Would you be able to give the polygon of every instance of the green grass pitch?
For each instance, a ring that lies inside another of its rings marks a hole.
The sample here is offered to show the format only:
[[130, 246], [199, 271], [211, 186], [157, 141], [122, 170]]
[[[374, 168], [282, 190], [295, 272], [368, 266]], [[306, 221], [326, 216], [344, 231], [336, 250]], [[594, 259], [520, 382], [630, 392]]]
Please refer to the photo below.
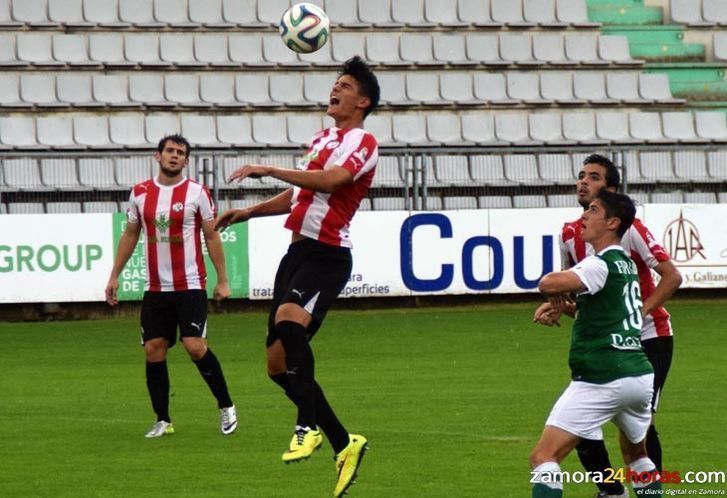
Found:
[[[218, 413], [210, 392], [180, 346], [170, 351], [171, 411], [177, 434], [154, 441], [142, 436], [154, 420], [146, 392], [137, 319], [122, 319], [72, 322], [0, 324], [0, 496], [86, 497], [186, 496], [301, 497], [331, 496], [336, 481], [330, 446], [326, 443], [309, 461], [287, 466], [279, 460], [292, 432], [294, 412], [289, 400], [265, 376], [264, 359], [265, 314], [259, 313], [211, 315], [209, 343], [222, 362], [241, 421], [237, 433], [226, 438], [218, 433]], [[560, 328], [543, 328], [530, 323], [534, 304], [489, 304], [476, 307], [332, 312], [314, 342], [317, 377], [348, 430], [367, 435], [371, 446], [350, 497], [526, 497], [530, 494], [528, 457], [552, 404], [568, 383], [567, 354], [571, 321]], [[727, 377], [724, 373], [727, 341], [727, 300], [677, 300], [670, 305], [676, 332], [674, 360], [656, 423], [662, 437], [666, 470], [727, 470], [724, 424], [727, 407]], [[566, 497], [592, 497], [592, 484], [566, 487]], [[606, 432], [613, 463], [621, 463], [612, 426]], [[671, 489], [727, 489], [727, 484], [680, 486]], [[573, 454], [564, 463], [564, 470], [581, 470]]]

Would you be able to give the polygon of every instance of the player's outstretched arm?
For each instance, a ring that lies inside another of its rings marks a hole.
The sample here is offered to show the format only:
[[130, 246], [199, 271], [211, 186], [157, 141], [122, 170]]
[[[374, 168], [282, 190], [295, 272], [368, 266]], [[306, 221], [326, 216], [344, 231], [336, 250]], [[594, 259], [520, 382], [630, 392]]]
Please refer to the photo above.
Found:
[[660, 262], [654, 269], [659, 274], [661, 278], [653, 292], [644, 302], [641, 315], [645, 316], [665, 303], [676, 291], [682, 283], [682, 276], [671, 260]]
[[119, 276], [135, 249], [140, 236], [141, 226], [139, 223], [127, 223], [126, 227], [119, 241], [116, 256], [105, 292], [106, 301], [111, 306], [118, 304], [118, 298], [117, 294], [119, 285], [118, 280]]
[[560, 325], [559, 320], [562, 313], [549, 302], [544, 302], [536, 310], [533, 317], [533, 322], [543, 325], [551, 327], [554, 325], [559, 327]]
[[262, 165], [245, 165], [232, 173], [227, 182], [241, 181], [247, 178], [274, 177], [287, 183], [306, 189], [326, 193], [332, 193], [344, 186], [351, 184], [354, 180], [352, 173], [343, 167], [335, 167], [324, 170], [313, 170], [309, 171], [288, 169]]
[[213, 297], [215, 301], [220, 301], [227, 298], [231, 295], [228, 278], [226, 270], [226, 264], [220, 235], [215, 229], [215, 220], [202, 221], [202, 229], [209, 256], [215, 269], [217, 277], [217, 283], [213, 292]]
[[218, 231], [223, 231], [230, 225], [247, 221], [250, 219], [258, 217], [272, 216], [289, 213], [291, 208], [292, 193], [292, 189], [288, 189], [283, 192], [263, 202], [247, 208], [242, 208], [227, 210], [217, 218], [213, 228]]

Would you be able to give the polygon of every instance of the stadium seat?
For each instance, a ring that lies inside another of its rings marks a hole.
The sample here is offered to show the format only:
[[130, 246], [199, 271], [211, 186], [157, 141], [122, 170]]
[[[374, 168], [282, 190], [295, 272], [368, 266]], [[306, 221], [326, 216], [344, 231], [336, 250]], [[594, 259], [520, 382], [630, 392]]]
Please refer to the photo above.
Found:
[[447, 101], [441, 97], [439, 87], [438, 75], [434, 72], [416, 71], [411, 71], [406, 76], [406, 93], [410, 100], [423, 103], [429, 105], [451, 105], [453, 101]]
[[129, 27], [130, 23], [119, 21], [117, 14], [117, 0], [84, 0], [83, 7], [84, 18], [93, 24], [108, 28], [120, 28]]
[[237, 67], [237, 64], [231, 61], [228, 56], [227, 36], [223, 35], [211, 35], [201, 36], [199, 35], [194, 37], [194, 56], [196, 60], [207, 64], [213, 67]]
[[93, 23], [86, 21], [83, 14], [83, 0], [49, 0], [48, 5], [48, 18], [53, 21], [60, 23], [67, 27], [80, 28], [88, 28], [93, 27]]
[[52, 53], [55, 60], [64, 62], [73, 67], [93, 66], [97, 64], [89, 60], [86, 45], [86, 36], [78, 34], [63, 34], [61, 35], [53, 35], [52, 42]]
[[539, 175], [544, 181], [554, 184], [558, 184], [571, 185], [575, 183], [575, 176], [573, 170], [572, 158], [570, 154], [564, 153], [558, 153], [556, 154], [538, 154], [537, 159], [537, 164]]
[[674, 170], [672, 162], [672, 157], [670, 152], [650, 152], [644, 151], [639, 154], [639, 166], [642, 178], [650, 182], [672, 182], [677, 180], [674, 174]]
[[42, 202], [12, 202], [7, 204], [7, 208], [8, 214], [45, 214], [44, 206]]
[[535, 155], [529, 154], [508, 154], [504, 156], [504, 171], [506, 179], [514, 183], [524, 185], [533, 185], [542, 184], [538, 171], [537, 162]]
[[453, 210], [474, 209], [478, 209], [478, 202], [476, 197], [472, 196], [444, 196], [442, 199], [442, 208], [446, 210]]
[[[468, 157], [463, 155], [436, 155], [432, 157], [433, 161], [426, 161], [427, 167], [427, 185], [432, 186], [471, 186], [471, 182], [468, 164]], [[433, 178], [431, 173], [435, 173]]]
[[[485, 103], [485, 100], [475, 98], [472, 77], [472, 73], [455, 73], [443, 72], [439, 74], [440, 88], [441, 95], [444, 100], [455, 102], [459, 105], [481, 105]], [[502, 81], [502, 88], [503, 96], [505, 91], [504, 86], [504, 81]]]
[[584, 65], [609, 65], [608, 61], [600, 58], [598, 50], [598, 37], [591, 33], [564, 33], [564, 52], [567, 59], [574, 62]]
[[3, 161], [3, 175], [5, 184], [9, 189], [26, 190], [44, 190], [45, 187], [41, 179], [38, 161], [32, 158], [9, 159], [5, 158]]
[[468, 66], [477, 65], [476, 61], [471, 60], [467, 57], [466, 46], [466, 38], [458, 34], [433, 34], [432, 43], [433, 56], [435, 60], [447, 63], [454, 66]]
[[585, 99], [575, 98], [572, 77], [572, 73], [553, 71], [549, 71], [540, 73], [540, 91], [543, 98], [546, 102], [555, 102], [560, 105], [582, 105], [586, 103]]
[[136, 114], [134, 115], [113, 115], [109, 117], [109, 133], [112, 144], [113, 143], [126, 148], [147, 148], [152, 145], [146, 139], [144, 129], [144, 115]]
[[223, 5], [222, 0], [190, 0], [188, 5], [189, 11], [189, 18], [191, 22], [201, 24], [208, 28], [230, 28], [236, 25], [223, 19]]
[[[323, 105], [327, 105], [330, 99], [330, 92], [336, 80], [335, 75], [327, 73], [305, 73], [303, 83], [303, 93], [306, 100], [315, 104]], [[381, 83], [381, 74], [378, 81]], [[382, 101], [383, 99], [383, 91], [382, 93]]]
[[513, 112], [511, 113], [499, 113], [495, 115], [495, 132], [498, 140], [509, 143], [513, 145], [523, 146], [542, 145], [542, 143], [531, 139], [529, 135], [529, 131], [528, 114], [523, 112]]
[[498, 155], [474, 155], [470, 157], [470, 171], [472, 178], [476, 185], [507, 185], [512, 183], [506, 178], [504, 169], [502, 156]]
[[32, 28], [45, 27], [57, 27], [59, 23], [49, 21], [47, 17], [46, 0], [30, 0], [16, 1], [11, 2], [12, 8], [11, 16], [15, 20], [28, 25]]
[[75, 143], [85, 147], [94, 148], [101, 148], [105, 149], [113, 147], [110, 142], [108, 124], [107, 118], [102, 116], [87, 116], [75, 116], [73, 119], [73, 138]]
[[218, 115], [216, 118], [217, 123], [218, 137], [221, 143], [228, 143], [235, 146], [249, 146], [254, 145], [252, 134], [252, 126], [250, 117], [243, 115]]
[[419, 197], [419, 206], [414, 209], [425, 211], [440, 211], [443, 209], [443, 205], [442, 198], [438, 195], [428, 192], [426, 196]]
[[63, 62], [54, 60], [52, 52], [52, 39], [49, 33], [40, 32], [40, 33], [25, 33], [16, 35], [16, 43], [17, 59], [31, 63], [35, 66], [44, 67], [53, 67], [64, 66]]
[[421, 66], [437, 66], [442, 67], [445, 62], [435, 59], [433, 55], [432, 36], [426, 33], [423, 34], [403, 33], [400, 38], [400, 55], [402, 60], [408, 62]]
[[414, 28], [432, 28], [436, 26], [436, 23], [427, 21], [424, 16], [424, 0], [408, 0], [407, 2], [393, 1], [391, 4], [391, 13], [393, 22], [401, 23]]
[[604, 60], [619, 65], [638, 66], [643, 64], [644, 60], [636, 60], [632, 58], [629, 49], [628, 41], [625, 36], [615, 35], [599, 35], [598, 42], [598, 49], [599, 57]]
[[563, 208], [574, 207], [576, 204], [576, 199], [574, 195], [568, 194], [552, 194], [547, 196], [547, 203], [548, 207], [555, 208]]
[[694, 113], [696, 124], [696, 132], [699, 137], [709, 139], [718, 142], [727, 142], [727, 115], [722, 111], [700, 111]]
[[[466, 38], [466, 55], [469, 60], [475, 63], [485, 64], [489, 66], [507, 66], [513, 63], [511, 60], [506, 60], [501, 56], [499, 47], [500, 41], [496, 34], [467, 33]], [[523, 55], [529, 59], [529, 53]]]
[[707, 169], [707, 158], [704, 151], [700, 150], [674, 151], [674, 171], [677, 178], [685, 180], [701, 182], [709, 181], [709, 177]]
[[550, 105], [554, 101], [545, 99], [541, 96], [540, 89], [539, 74], [536, 72], [512, 72], [507, 74], [506, 83], [507, 81], [507, 94], [511, 99], [520, 100], [529, 105]]
[[116, 158], [115, 167], [115, 177], [119, 186], [129, 188], [140, 182], [144, 181], [152, 177], [156, 173], [153, 168], [154, 164], [150, 156], [144, 155], [145, 156], [123, 157]]
[[478, 204], [480, 209], [508, 209], [512, 208], [512, 198], [509, 196], [478, 196]]
[[114, 158], [80, 158], [78, 161], [78, 170], [79, 182], [83, 187], [96, 189], [115, 189], [117, 186], [114, 171]]
[[291, 6], [289, 0], [266, 0], [257, 2], [257, 16], [260, 21], [276, 27], [283, 12]]
[[240, 106], [239, 102], [236, 97], [235, 81], [232, 74], [228, 73], [218, 73], [216, 74], [204, 74], [200, 76], [199, 89], [200, 99], [204, 102], [222, 107], [231, 106], [236, 107]]
[[637, 206], [647, 204], [649, 203], [649, 194], [646, 192], [638, 192], [630, 191], [626, 193], [634, 202]]
[[727, 4], [722, 0], [702, 0], [702, 11], [704, 19], [711, 22], [717, 23], [721, 26], [727, 25]]
[[56, 78], [56, 97], [61, 103], [70, 104], [75, 107], [103, 107], [104, 103], [95, 101], [93, 96], [92, 81], [91, 76], [87, 74], [59, 74]]
[[154, 0], [118, 0], [118, 16], [120, 20], [139, 27], [154, 27], [160, 28], [164, 25], [155, 21], [153, 9]]
[[655, 192], [651, 193], [650, 197], [651, 203], [658, 204], [682, 204], [684, 201], [684, 199], [681, 191], [675, 191], [671, 192]]
[[19, 76], [16, 74], [0, 74], [0, 106], [5, 107], [22, 107], [29, 108], [33, 106], [32, 102], [23, 102], [20, 97], [20, 93]]
[[692, 204], [713, 204], [717, 202], [716, 194], [712, 192], [684, 192], [684, 202]]
[[[688, 25], [692, 27], [707, 27], [714, 26], [714, 22], [705, 21], [702, 15], [702, 10], [695, 0], [670, 0], [670, 12], [672, 20], [676, 23]], [[701, 0], [697, 2], [701, 5]]]
[[498, 36], [500, 49], [500, 58], [504, 61], [524, 66], [535, 66], [542, 65], [543, 62], [534, 60], [531, 45], [531, 38], [529, 34], [502, 33]]
[[400, 144], [413, 145], [433, 145], [427, 138], [425, 116], [418, 114], [394, 114], [392, 117], [392, 122], [393, 136], [395, 141]]
[[228, 37], [228, 43], [229, 57], [232, 62], [253, 67], [273, 67], [275, 64], [271, 62], [265, 62], [263, 58], [262, 49], [262, 41], [260, 36], [247, 33], [236, 33]]
[[457, 13], [458, 4], [457, 0], [425, 0], [424, 5], [424, 17], [426, 21], [447, 28], [460, 28], [467, 27], [469, 23], [460, 20]]
[[574, 95], [577, 99], [586, 101], [590, 104], [603, 105], [615, 105], [619, 102], [615, 99], [609, 98], [606, 92], [605, 74], [600, 72], [590, 71], [584, 71], [573, 73]]
[[194, 38], [186, 34], [172, 35], [165, 34], [159, 37], [160, 60], [185, 68], [196, 68], [206, 66], [205, 62], [197, 61], [194, 54]]
[[408, 210], [407, 203], [407, 198], [401, 197], [376, 197], [372, 199], [373, 210], [378, 211], [403, 210]]
[[366, 0], [368, 1], [358, 2], [358, 11], [359, 19], [364, 23], [370, 24], [377, 27], [396, 28], [404, 27], [402, 23], [394, 22], [391, 16], [392, 11], [390, 0]]
[[533, 27], [536, 23], [526, 22], [523, 16], [522, 5], [522, 1], [502, 0], [490, 0], [491, 16], [494, 21], [512, 27]]
[[143, 72], [139, 74], [131, 74], [129, 77], [129, 96], [131, 100], [149, 106], [166, 106], [164, 107], [174, 106], [174, 103], [165, 99], [163, 76], [159, 73]]
[[662, 104], [684, 104], [687, 100], [680, 98], [674, 98], [671, 92], [669, 84], [669, 77], [665, 74], [649, 74], [643, 73], [639, 75], [639, 92], [642, 98], [650, 100]]
[[181, 134], [188, 139], [193, 147], [224, 147], [228, 144], [220, 143], [217, 137], [215, 117], [210, 115], [195, 115], [181, 114]]
[[406, 80], [404, 75], [400, 73], [389, 73], [385, 72], [377, 76], [380, 85], [381, 93], [381, 102], [390, 106], [407, 106], [416, 104], [416, 102], [411, 101], [406, 94]]
[[495, 138], [495, 129], [494, 118], [491, 113], [478, 113], [467, 113], [461, 116], [462, 134], [464, 140], [475, 143], [479, 145], [508, 145], [508, 142]]
[[129, 98], [128, 89], [128, 82], [126, 77], [121, 75], [94, 75], [92, 84], [93, 88], [93, 101], [114, 107], [140, 107], [144, 104], [140, 102], [131, 102]]
[[77, 145], [73, 139], [72, 120], [64, 117], [38, 117], [36, 120], [37, 139], [40, 144], [56, 149], [77, 149], [82, 147]]
[[85, 213], [109, 213], [120, 212], [122, 211], [119, 207], [117, 203], [113, 201], [88, 201], [82, 203], [82, 211]]
[[357, 10], [358, 3], [354, 1], [326, 0], [324, 10], [329, 17], [331, 24], [335, 26], [339, 25], [348, 28], [364, 28], [371, 26], [359, 20]]
[[297, 56], [296, 53], [286, 47], [280, 40], [279, 36], [264, 36], [262, 47], [264, 61], [288, 67], [305, 67], [309, 64], [300, 61]]
[[[166, 68], [173, 66], [173, 61], [167, 60], [162, 60], [160, 48], [160, 36], [154, 34], [138, 33], [124, 35], [124, 55], [125, 59], [133, 64], [138, 64], [144, 68]], [[171, 56], [175, 53], [167, 49], [166, 56]], [[165, 45], [169, 46], [169, 41]]]
[[20, 77], [20, 95], [23, 102], [53, 107], [64, 107], [69, 105], [58, 102], [56, 98], [55, 80], [53, 76], [39, 72], [34, 74], [22, 74]]
[[68, 201], [64, 202], [45, 202], [45, 212], [49, 214], [63, 214], [70, 213], [68, 214], [81, 213], [82, 211], [81, 202], [71, 202]]
[[75, 160], [73, 159], [45, 158], [40, 160], [41, 182], [47, 187], [57, 189], [76, 189], [80, 187]]
[[709, 139], [697, 137], [694, 127], [694, 120], [691, 112], [664, 112], [662, 115], [663, 128], [665, 137], [681, 142], [688, 143], [700, 143], [709, 142]]
[[5, 117], [0, 117], [0, 144], [14, 148], [28, 149], [41, 148], [36, 140], [36, 131], [34, 118], [27, 116], [9, 116]]
[[529, 133], [531, 138], [538, 142], [543, 142], [552, 145], [572, 145], [576, 143], [574, 140], [566, 140], [562, 133], [561, 114], [549, 112], [547, 113], [531, 113], [529, 116]]
[[672, 141], [665, 138], [662, 133], [660, 114], [657, 112], [631, 112], [629, 115], [629, 127], [631, 135], [638, 140], [649, 143], [668, 143]]
[[367, 59], [377, 64], [396, 66], [406, 66], [411, 64], [400, 59], [399, 52], [399, 36], [394, 33], [373, 33], [366, 36], [366, 55]]
[[252, 116], [252, 132], [254, 141], [259, 144], [270, 146], [288, 146], [287, 128], [285, 116], [279, 115], [265, 115], [257, 114]]
[[557, 19], [562, 22], [567, 23], [577, 28], [584, 27], [596, 27], [600, 26], [600, 23], [590, 21], [588, 17], [587, 6], [585, 0], [556, 0], [556, 7]]
[[479, 28], [484, 27], [501, 27], [502, 24], [493, 20], [490, 14], [490, 0], [459, 0], [458, 3], [457, 9], [458, 18]]
[[596, 130], [599, 138], [618, 143], [628, 144], [640, 142], [632, 138], [629, 133], [628, 122], [628, 114], [624, 112], [614, 111], [603, 111], [596, 114]]
[[271, 101], [268, 78], [264, 75], [253, 73], [244, 73], [235, 75], [235, 93], [236, 99], [244, 104], [248, 104], [254, 107], [270, 108], [281, 106], [278, 102]]
[[170, 134], [178, 133], [181, 131], [179, 122], [178, 115], [174, 114], [151, 114], [145, 116], [145, 133], [146, 139], [150, 144], [155, 145], [164, 137]]
[[156, 21], [166, 24], [174, 28], [190, 28], [199, 27], [199, 23], [194, 23], [189, 20], [186, 8], [180, 8], [179, 2], [175, 0], [154, 0], [154, 5], [153, 14]]
[[514, 208], [543, 208], [547, 207], [547, 203], [545, 195], [514, 195], [512, 199]]
[[431, 142], [449, 146], [458, 146], [473, 145], [473, 142], [467, 142], [462, 139], [461, 127], [458, 115], [451, 113], [445, 114], [431, 114], [426, 116], [427, 136]]
[[354, 55], [366, 54], [366, 50], [365, 46], [366, 42], [366, 38], [360, 34], [354, 33], [341, 33], [331, 38], [331, 52], [333, 60], [340, 63], [344, 62]]
[[15, 36], [11, 34], [7, 34], [0, 33], [0, 65], [10, 67], [16, 66], [17, 67], [28, 66], [28, 62], [19, 60], [16, 53], [16, 47]]
[[340, 68], [340, 64], [333, 60], [331, 49], [331, 43], [326, 43], [325, 45], [314, 52], [307, 54], [298, 54], [299, 60], [307, 65], [312, 65], [318, 67], [327, 67]]
[[473, 88], [475, 99], [487, 102], [492, 105], [505, 106], [514, 106], [520, 102], [518, 99], [510, 98], [507, 92], [507, 81], [504, 74], [492, 73], [476, 72], [473, 77]]
[[649, 103], [639, 95], [638, 84], [638, 74], [631, 72], [619, 72], [613, 71], [606, 73], [606, 88], [608, 97], [627, 105], [640, 105]]
[[[89, 59], [103, 64], [108, 67], [134, 67], [136, 63], [126, 59], [124, 47], [124, 39], [123, 35], [114, 33], [92, 33], [88, 35], [88, 43]], [[156, 50], [151, 49], [150, 52], [155, 55]]]
[[271, 77], [269, 82], [271, 99], [275, 102], [281, 103], [288, 107], [300, 108], [301, 107], [312, 107], [317, 103], [306, 100], [303, 93], [303, 79], [302, 75], [294, 73], [286, 73], [284, 74], [277, 74]]
[[207, 108], [211, 107], [212, 103], [200, 101], [199, 79], [197, 75], [187, 74], [173, 74], [164, 75], [164, 90], [165, 98], [171, 103], [183, 105], [187, 107], [194, 107]]
[[392, 125], [390, 117], [385, 115], [381, 115], [374, 113], [365, 120], [365, 128], [375, 136], [380, 147], [383, 147], [396, 145], [392, 133]]
[[[236, 0], [222, 0], [222, 17], [224, 22], [234, 24], [245, 27], [258, 28], [268, 27], [270, 25], [260, 22], [257, 18], [257, 13], [253, 3], [248, 0], [244, 1]], [[200, 1], [196, 1], [201, 9], [205, 9], [205, 0]]]
[[[533, 36], [533, 53], [534, 59], [555, 66], [575, 66], [577, 62], [569, 60], [565, 54], [564, 42], [562, 34], [545, 34], [537, 34]], [[538, 2], [541, 0], [533, 0]]]
[[727, 61], [727, 33], [723, 32], [714, 33], [713, 39], [714, 55], [717, 60], [722, 61]]
[[568, 24], [558, 20], [556, 13], [556, 4], [555, 0], [523, 0], [522, 4], [523, 10], [523, 17], [526, 22], [537, 24], [543, 27], [554, 28], [565, 28]]
[[296, 145], [308, 147], [311, 142], [312, 137], [323, 129], [320, 116], [317, 114], [307, 114], [300, 115], [290, 115], [287, 119], [289, 141]]
[[405, 185], [401, 169], [401, 159], [397, 156], [380, 156], [379, 161], [376, 167], [376, 172], [372, 184], [372, 188], [391, 187], [399, 187], [403, 188]]
[[566, 140], [572, 140], [582, 144], [596, 145], [597, 144], [605, 144], [609, 141], [597, 137], [596, 132], [596, 123], [594, 113], [590, 111], [584, 112], [564, 112], [562, 115], [563, 135]]

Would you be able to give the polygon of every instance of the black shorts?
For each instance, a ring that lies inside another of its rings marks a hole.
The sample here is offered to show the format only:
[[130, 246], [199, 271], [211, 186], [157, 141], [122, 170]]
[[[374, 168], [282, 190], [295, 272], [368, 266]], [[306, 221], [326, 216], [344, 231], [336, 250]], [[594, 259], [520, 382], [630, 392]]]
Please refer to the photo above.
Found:
[[656, 412], [658, 406], [660, 395], [664, 385], [671, 365], [673, 349], [673, 336], [663, 336], [642, 341], [642, 347], [654, 369], [654, 391], [651, 404], [652, 412]]
[[178, 327], [180, 337], [206, 337], [207, 327], [207, 297], [206, 290], [197, 290], [154, 292], [148, 291], [144, 293], [141, 312], [142, 344], [151, 339], [162, 337], [168, 339], [170, 348], [175, 344]]
[[333, 246], [308, 238], [292, 243], [280, 263], [275, 279], [273, 301], [269, 317], [266, 345], [269, 346], [278, 339], [275, 329], [275, 317], [278, 307], [285, 303], [294, 303], [304, 308], [313, 318], [307, 330], [309, 337], [313, 336], [320, 326], [327, 312], [350, 278], [352, 267], [351, 252], [349, 248]]

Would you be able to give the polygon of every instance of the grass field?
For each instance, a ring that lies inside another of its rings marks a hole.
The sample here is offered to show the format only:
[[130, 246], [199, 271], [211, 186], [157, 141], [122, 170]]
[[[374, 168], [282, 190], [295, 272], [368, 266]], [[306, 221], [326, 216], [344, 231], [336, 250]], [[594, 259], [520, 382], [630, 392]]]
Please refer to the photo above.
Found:
[[[336, 479], [328, 442], [308, 462], [286, 466], [279, 460], [292, 432], [294, 408], [264, 373], [264, 314], [256, 313], [210, 316], [210, 344], [222, 362], [241, 419], [237, 433], [227, 438], [219, 435], [217, 407], [202, 380], [180, 346], [171, 350], [169, 364], [172, 387], [171, 411], [177, 434], [154, 441], [141, 436], [154, 420], [144, 384], [143, 353], [136, 319], [65, 322], [0, 324], [0, 496], [97, 497], [176, 496], [307, 497], [331, 496]], [[367, 435], [371, 447], [350, 497], [529, 497], [528, 457], [552, 404], [568, 382], [567, 356], [570, 328], [548, 329], [531, 324], [533, 304], [501, 304], [476, 307], [332, 312], [315, 341], [317, 377], [349, 431]], [[725, 347], [727, 343], [727, 300], [673, 302], [670, 307], [676, 332], [675, 356], [658, 419], [666, 470], [727, 470]], [[566, 497], [591, 497], [594, 492], [591, 484], [566, 487]], [[606, 433], [614, 464], [621, 464], [612, 427]], [[670, 488], [727, 490], [727, 483]], [[563, 463], [566, 470], [581, 470], [574, 454]]]

